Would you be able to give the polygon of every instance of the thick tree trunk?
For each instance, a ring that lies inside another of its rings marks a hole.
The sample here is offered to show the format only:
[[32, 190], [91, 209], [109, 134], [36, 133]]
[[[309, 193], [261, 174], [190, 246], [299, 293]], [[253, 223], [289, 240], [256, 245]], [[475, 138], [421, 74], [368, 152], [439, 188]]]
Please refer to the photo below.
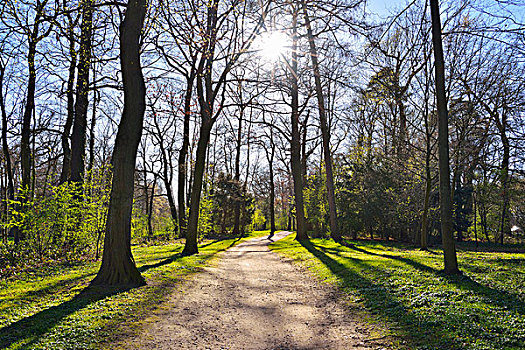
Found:
[[64, 155], [60, 179], [60, 184], [65, 182], [70, 178], [71, 149], [69, 144], [69, 140], [74, 117], [74, 94], [75, 72], [77, 61], [77, 53], [75, 48], [74, 25], [73, 21], [70, 18], [70, 23], [68, 29], [69, 51], [71, 60], [69, 68], [66, 94], [67, 98], [67, 117], [61, 137], [61, 143]]
[[140, 45], [139, 41], [144, 21], [146, 9], [146, 0], [129, 0], [125, 17], [120, 29], [120, 50], [122, 73], [124, 89], [124, 108], [115, 143], [113, 154], [113, 176], [111, 197], [109, 207], [102, 262], [101, 268], [92, 283], [94, 285], [118, 285], [137, 286], [144, 285], [145, 281], [136, 267], [131, 251], [131, 217], [133, 197], [135, 163], [138, 147], [142, 133], [145, 108], [145, 96], [146, 90], [140, 62]]
[[342, 240], [337, 221], [337, 211], [335, 199], [335, 191], [333, 174], [332, 159], [330, 148], [330, 132], [327, 120], [325, 105], [321, 82], [321, 78], [317, 51], [305, 2], [303, 1], [302, 5], [309, 43], [310, 49], [310, 54], [312, 62], [320, 120], [323, 144], [323, 150], [325, 161], [326, 183], [328, 202], [329, 206], [330, 226], [330, 231], [332, 239], [337, 242], [341, 242]]
[[31, 148], [30, 144], [31, 124], [31, 117], [34, 111], [35, 107], [36, 74], [35, 60], [36, 50], [36, 38], [32, 37], [29, 42], [28, 57], [28, 63], [29, 73], [27, 89], [26, 102], [22, 123], [21, 138], [21, 173], [22, 171], [21, 188], [24, 190], [29, 190], [31, 182]]
[[81, 4], [82, 8], [82, 17], [78, 72], [76, 91], [75, 112], [73, 124], [73, 131], [71, 137], [71, 173], [70, 177], [71, 181], [82, 184], [85, 170], [85, 151], [87, 124], [87, 118], [89, 86], [89, 76], [91, 61], [93, 6], [93, 0], [83, 0]]
[[448, 114], [445, 87], [444, 60], [442, 44], [440, 14], [439, 9], [438, 0], [430, 0], [432, 24], [432, 36], [434, 49], [436, 90], [438, 118], [439, 158], [440, 203], [442, 240], [444, 253], [445, 274], [459, 274], [453, 231], [452, 206], [450, 183], [449, 151], [448, 136]]
[[292, 109], [291, 116], [292, 131], [291, 140], [291, 163], [294, 188], [294, 192], [296, 211], [297, 228], [296, 239], [300, 241], [308, 239], [304, 209], [303, 190], [303, 171], [301, 161], [301, 145], [299, 129], [299, 104], [298, 81], [297, 43], [298, 39], [297, 34], [297, 10], [294, 8], [293, 25], [292, 61], [290, 74], [291, 78], [291, 105]]
[[[29, 73], [25, 108], [22, 121], [20, 150], [21, 174], [21, 189], [25, 192], [21, 198], [22, 203], [26, 202], [31, 196], [30, 190], [31, 188], [31, 173], [32, 161], [30, 140], [31, 132], [31, 118], [35, 109], [36, 74], [35, 61], [37, 38], [35, 33], [39, 33], [36, 28], [29, 40], [28, 55], [28, 67]], [[24, 228], [15, 231], [14, 243], [17, 244], [24, 239]]]

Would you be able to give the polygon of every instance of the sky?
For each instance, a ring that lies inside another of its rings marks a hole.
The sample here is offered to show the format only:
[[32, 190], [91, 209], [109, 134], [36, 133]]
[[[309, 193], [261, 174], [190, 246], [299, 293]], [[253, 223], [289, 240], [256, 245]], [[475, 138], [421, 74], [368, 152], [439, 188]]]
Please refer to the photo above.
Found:
[[388, 15], [389, 13], [389, 9], [395, 8], [405, 4], [407, 2], [404, 0], [367, 0], [367, 6], [371, 12], [378, 13], [376, 14], [383, 15]]

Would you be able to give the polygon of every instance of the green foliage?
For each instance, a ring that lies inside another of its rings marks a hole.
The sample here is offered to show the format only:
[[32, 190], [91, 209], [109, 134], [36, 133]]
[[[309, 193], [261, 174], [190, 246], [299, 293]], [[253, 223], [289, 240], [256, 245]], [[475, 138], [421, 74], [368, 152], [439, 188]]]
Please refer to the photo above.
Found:
[[440, 252], [415, 250], [396, 244], [352, 242], [354, 247], [341, 246], [329, 240], [314, 239], [302, 245], [288, 237], [271, 245], [272, 249], [303, 264], [324, 282], [336, 284], [346, 293], [351, 301], [364, 307], [374, 320], [388, 325], [393, 335], [392, 342], [400, 348], [411, 349], [461, 349], [466, 350], [525, 349], [525, 254], [463, 251], [458, 252], [458, 259], [464, 275], [451, 277], [442, 274], [443, 260]]
[[314, 235], [318, 236], [326, 233], [328, 228], [329, 212], [327, 199], [326, 178], [323, 165], [321, 165], [318, 172], [312, 174], [307, 177], [304, 192], [304, 198], [305, 212], [308, 223], [313, 227]]
[[[199, 217], [198, 228], [199, 234], [204, 236], [208, 234], [213, 231], [213, 220], [214, 204], [213, 200], [208, 193], [203, 193], [201, 197], [199, 212]], [[189, 209], [188, 214], [189, 216]]]
[[259, 229], [265, 226], [266, 222], [266, 219], [263, 213], [260, 209], [256, 209], [254, 212], [253, 219], [253, 225], [255, 229]]
[[103, 241], [109, 197], [109, 186], [107, 173], [103, 169], [93, 171], [82, 190], [76, 183], [66, 183], [59, 185], [49, 185], [46, 193], [38, 197], [32, 197], [28, 191], [20, 191], [15, 201], [9, 201], [8, 206], [12, 209], [8, 220], [3, 226], [9, 230], [14, 228], [20, 230], [23, 238], [19, 244], [9, 243], [0, 248], [0, 277], [10, 274], [17, 269], [55, 262], [72, 262], [96, 255]]
[[240, 213], [240, 223], [241, 229], [252, 224], [252, 218], [255, 210], [254, 205], [254, 199], [252, 194], [247, 191], [246, 187], [240, 182], [236, 180], [229, 174], [220, 173], [214, 187], [210, 192], [210, 196], [213, 201], [213, 221], [220, 229], [220, 233], [226, 233], [227, 229], [234, 226], [235, 212], [235, 208], [238, 206]]

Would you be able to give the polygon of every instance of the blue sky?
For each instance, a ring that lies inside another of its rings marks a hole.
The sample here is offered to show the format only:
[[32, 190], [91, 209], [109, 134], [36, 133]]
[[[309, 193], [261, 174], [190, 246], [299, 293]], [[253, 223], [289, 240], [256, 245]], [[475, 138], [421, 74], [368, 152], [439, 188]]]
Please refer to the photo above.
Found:
[[395, 8], [405, 4], [407, 2], [404, 0], [367, 0], [367, 6], [371, 12], [378, 13], [376, 14], [382, 15], [386, 15], [390, 13], [389, 9]]

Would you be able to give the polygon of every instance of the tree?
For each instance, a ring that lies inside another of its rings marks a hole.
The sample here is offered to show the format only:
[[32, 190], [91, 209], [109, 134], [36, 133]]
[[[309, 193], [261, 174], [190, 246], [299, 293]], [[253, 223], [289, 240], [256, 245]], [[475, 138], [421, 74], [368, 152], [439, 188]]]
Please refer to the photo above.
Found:
[[298, 38], [297, 29], [298, 5], [292, 4], [293, 17], [292, 24], [292, 38], [291, 61], [290, 73], [291, 93], [291, 164], [294, 189], [295, 204], [297, 227], [296, 239], [300, 241], [308, 239], [304, 209], [303, 191], [304, 187], [303, 180], [303, 168], [301, 160], [301, 143], [299, 129], [299, 101], [298, 78]]
[[[250, 34], [242, 37], [248, 37], [239, 43], [234, 42], [239, 39], [236, 35], [238, 31], [233, 31], [233, 36], [226, 48], [230, 53], [222, 53], [222, 57], [226, 59], [222, 64], [222, 69], [217, 72], [213, 68], [217, 60], [216, 53], [218, 38], [219, 25], [224, 23], [223, 19], [232, 14], [244, 13], [241, 11], [237, 11], [237, 7], [242, 5], [236, 2], [227, 7], [225, 13], [219, 13], [220, 0], [214, 0], [207, 7], [207, 19], [206, 26], [203, 31], [204, 35], [197, 71], [197, 94], [200, 111], [200, 124], [193, 178], [190, 202], [190, 210], [185, 245], [182, 255], [190, 255], [198, 253], [197, 240], [199, 209], [203, 180], [206, 164], [207, 150], [211, 132], [214, 125], [223, 110], [225, 97], [224, 88], [228, 74], [238, 61], [240, 56], [248, 50], [262, 26], [268, 8], [261, 8], [262, 13], [254, 24], [254, 28]], [[221, 96], [221, 106], [215, 111], [216, 100]], [[214, 82], [213, 76], [219, 76], [218, 82]], [[247, 6], [244, 2], [242, 6]], [[222, 91], [222, 95], [218, 94]]]
[[76, 90], [76, 97], [74, 110], [73, 131], [71, 137], [71, 154], [70, 177], [73, 182], [80, 183], [83, 181], [85, 166], [85, 150], [87, 126], [87, 120], [89, 84], [89, 75], [91, 67], [92, 36], [93, 24], [93, 0], [81, 0], [82, 16], [80, 46], [78, 55], [79, 59], [78, 64], [78, 72]]
[[140, 38], [146, 11], [146, 0], [129, 0], [125, 17], [120, 27], [120, 52], [122, 73], [124, 89], [124, 108], [119, 126], [114, 148], [112, 161], [113, 169], [113, 178], [103, 253], [102, 264], [96, 277], [90, 284], [95, 285], [118, 285], [137, 286], [144, 285], [145, 281], [136, 267], [131, 251], [131, 217], [133, 198], [133, 185], [136, 156], [142, 132], [144, 114], [146, 106], [145, 98], [146, 90], [140, 60]]
[[432, 37], [434, 50], [436, 95], [437, 101], [439, 144], [439, 163], [440, 195], [441, 230], [444, 254], [445, 273], [450, 274], [459, 274], [453, 233], [452, 204], [450, 185], [449, 151], [448, 136], [448, 116], [445, 86], [444, 59], [441, 35], [441, 24], [438, 0], [430, 0], [431, 15], [432, 21]]
[[335, 190], [333, 176], [332, 157], [330, 149], [330, 131], [328, 125], [326, 114], [324, 98], [322, 89], [320, 72], [318, 60], [318, 55], [313, 33], [305, 2], [303, 0], [302, 6], [310, 49], [310, 57], [312, 61], [312, 66], [315, 82], [316, 93], [318, 104], [319, 113], [323, 144], [323, 151], [326, 176], [326, 184], [330, 218], [330, 231], [332, 239], [337, 242], [341, 242], [342, 240], [337, 221], [337, 212], [335, 198]]

